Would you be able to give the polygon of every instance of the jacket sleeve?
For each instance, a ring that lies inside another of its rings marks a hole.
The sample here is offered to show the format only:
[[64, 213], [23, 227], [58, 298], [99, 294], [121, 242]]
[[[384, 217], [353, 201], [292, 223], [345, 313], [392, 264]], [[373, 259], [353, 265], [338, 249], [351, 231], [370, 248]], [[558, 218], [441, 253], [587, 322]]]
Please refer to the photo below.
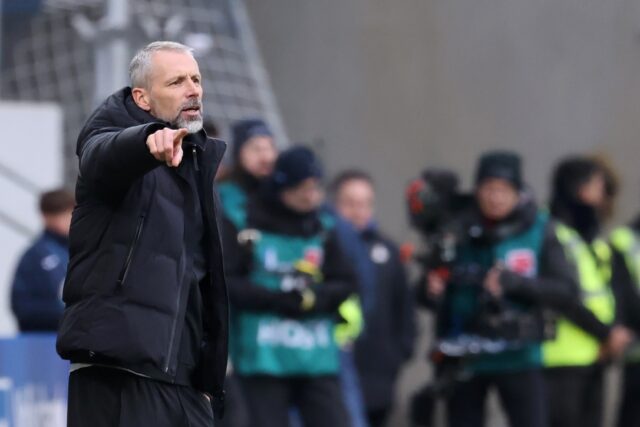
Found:
[[250, 311], [274, 311], [286, 314], [293, 314], [300, 310], [301, 298], [297, 293], [270, 290], [252, 283], [250, 277], [253, 261], [253, 256], [249, 247], [238, 242], [238, 231], [231, 221], [224, 217], [222, 229], [222, 238], [226, 276], [230, 302], [235, 308]]
[[59, 277], [52, 272], [46, 271], [42, 266], [38, 254], [29, 251], [21, 260], [17, 268], [11, 288], [11, 305], [21, 330], [26, 331], [31, 330], [56, 331], [64, 308], [59, 296], [50, 290], [60, 288], [63, 276]]
[[632, 328], [637, 331], [640, 330], [640, 296], [637, 290], [637, 286], [634, 282], [628, 269], [623, 255], [618, 251], [614, 249], [612, 259], [612, 286], [616, 301], [616, 312], [618, 321]]
[[98, 188], [107, 191], [125, 191], [133, 181], [162, 164], [151, 155], [146, 144], [147, 136], [166, 126], [160, 123], [151, 123], [125, 128], [105, 127], [92, 131], [87, 134], [81, 134], [78, 149], [80, 175]]
[[324, 280], [315, 290], [316, 296], [316, 303], [313, 312], [333, 312], [350, 296], [358, 292], [357, 279], [356, 275], [349, 263], [348, 258], [344, 253], [339, 242], [338, 236], [336, 231], [332, 230], [327, 237], [324, 246], [324, 259], [322, 267], [322, 271]]
[[509, 271], [504, 271], [499, 278], [507, 297], [547, 307], [565, 317], [590, 334], [601, 340], [607, 339], [611, 327], [603, 323], [586, 307], [582, 303], [580, 285], [573, 265], [567, 258], [563, 247], [555, 235], [554, 228], [550, 222], [546, 229], [541, 254], [538, 277], [528, 278]]

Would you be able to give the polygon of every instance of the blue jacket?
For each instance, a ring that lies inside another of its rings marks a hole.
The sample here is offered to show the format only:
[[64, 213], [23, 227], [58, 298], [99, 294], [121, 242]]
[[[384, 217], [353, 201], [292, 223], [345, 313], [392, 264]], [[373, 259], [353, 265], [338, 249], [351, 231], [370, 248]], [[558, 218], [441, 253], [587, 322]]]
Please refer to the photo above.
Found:
[[56, 331], [64, 308], [61, 298], [61, 289], [65, 276], [69, 259], [68, 250], [68, 239], [45, 230], [27, 250], [19, 261], [13, 281], [11, 293], [11, 301], [12, 309], [22, 332], [31, 331]]
[[369, 411], [385, 409], [392, 405], [394, 385], [401, 366], [412, 355], [415, 335], [413, 298], [400, 257], [399, 250], [396, 245], [382, 234], [373, 222], [364, 231], [358, 232], [351, 224], [336, 214], [336, 230], [339, 242], [355, 273], [364, 317], [364, 331], [355, 343], [355, 360], [365, 404]]

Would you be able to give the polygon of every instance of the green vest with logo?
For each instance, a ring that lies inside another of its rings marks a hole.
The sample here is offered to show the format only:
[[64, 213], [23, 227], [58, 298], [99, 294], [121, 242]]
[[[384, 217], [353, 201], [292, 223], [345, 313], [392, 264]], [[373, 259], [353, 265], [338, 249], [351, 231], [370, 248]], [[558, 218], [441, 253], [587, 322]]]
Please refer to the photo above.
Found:
[[[636, 286], [637, 291], [640, 292], [640, 239], [637, 233], [630, 227], [619, 227], [612, 232], [610, 238], [611, 245], [624, 257], [625, 265], [633, 282]], [[632, 362], [636, 363], [640, 362], [640, 344], [635, 344], [627, 351], [626, 358], [627, 362]]]
[[[527, 277], [533, 277], [537, 276], [541, 249], [548, 217], [547, 213], [539, 213], [533, 225], [519, 234], [510, 237], [494, 245], [477, 247], [471, 245], [460, 248], [460, 263], [474, 263], [488, 269], [498, 262], [502, 263], [510, 270]], [[494, 354], [481, 355], [471, 361], [469, 365], [469, 371], [477, 373], [495, 373], [519, 371], [541, 366], [541, 352], [539, 343], [526, 343], [516, 349], [507, 350]], [[462, 322], [465, 322], [476, 314], [479, 308], [479, 296], [482, 288], [478, 286], [465, 286], [459, 287], [452, 301], [452, 310], [455, 316], [461, 316]], [[506, 300], [504, 304], [509, 304], [516, 310], [528, 310], [527, 306]]]
[[[574, 267], [580, 287], [580, 297], [584, 305], [602, 322], [606, 324], [611, 324], [615, 316], [615, 302], [609, 284], [611, 277], [611, 251], [607, 243], [600, 239], [596, 239], [590, 244], [586, 243], [576, 231], [559, 222], [556, 226], [556, 235], [565, 252], [566, 256]], [[543, 358], [545, 367], [586, 366], [593, 364], [598, 360], [600, 345], [598, 340], [565, 318], [560, 318], [557, 323], [555, 339], [545, 342], [543, 346]]]
[[[338, 347], [334, 336], [336, 327], [334, 316], [325, 314], [311, 315], [301, 318], [290, 318], [271, 312], [262, 312], [235, 310], [231, 316], [232, 337], [231, 342], [231, 355], [235, 370], [242, 375], [269, 375], [283, 377], [333, 375], [338, 373], [339, 367]], [[323, 231], [312, 237], [300, 237], [284, 235], [258, 230], [259, 234], [253, 242], [252, 254], [253, 260], [249, 279], [252, 284], [276, 291], [294, 289], [298, 277], [294, 268], [299, 261], [306, 260], [315, 263], [321, 268], [326, 234], [333, 226], [331, 217], [322, 215]], [[246, 215], [236, 215], [229, 218], [239, 230], [245, 230]]]

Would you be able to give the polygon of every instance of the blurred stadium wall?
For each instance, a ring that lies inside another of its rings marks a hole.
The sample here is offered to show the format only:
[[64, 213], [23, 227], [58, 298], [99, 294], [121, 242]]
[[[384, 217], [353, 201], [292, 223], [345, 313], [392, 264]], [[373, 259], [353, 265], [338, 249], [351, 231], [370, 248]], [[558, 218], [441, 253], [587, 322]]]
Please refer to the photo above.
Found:
[[9, 308], [9, 285], [12, 279], [18, 259], [24, 249], [41, 230], [41, 222], [38, 210], [39, 195], [43, 188], [60, 187], [63, 183], [63, 133], [62, 112], [58, 105], [50, 103], [12, 102], [0, 101], [0, 126], [3, 130], [3, 146], [5, 153], [0, 161], [0, 194], [2, 198], [0, 205], [0, 337], [10, 334], [15, 330], [15, 322]]
[[382, 224], [397, 238], [405, 238], [407, 230], [402, 191], [408, 179], [428, 165], [450, 166], [459, 171], [468, 185], [480, 151], [496, 147], [517, 149], [525, 158], [525, 174], [543, 200], [546, 196], [550, 169], [560, 156], [570, 152], [596, 151], [606, 153], [618, 168], [624, 185], [617, 218], [624, 221], [640, 208], [640, 169], [636, 166], [640, 151], [640, 3], [635, 0], [565, 0], [543, 1], [513, 0], [399, 0], [390, 2], [362, 0], [334, 1], [246, 0], [257, 37], [291, 140], [313, 141], [320, 147], [331, 172], [354, 164], [369, 169], [376, 177], [380, 192]]

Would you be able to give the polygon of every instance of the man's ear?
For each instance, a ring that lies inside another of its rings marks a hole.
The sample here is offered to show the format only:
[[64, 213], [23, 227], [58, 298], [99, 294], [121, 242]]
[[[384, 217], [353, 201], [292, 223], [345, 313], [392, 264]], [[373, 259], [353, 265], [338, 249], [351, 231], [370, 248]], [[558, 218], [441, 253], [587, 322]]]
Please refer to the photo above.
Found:
[[137, 106], [146, 111], [150, 111], [151, 107], [149, 100], [149, 95], [146, 89], [142, 88], [132, 88], [132, 95], [133, 99]]

